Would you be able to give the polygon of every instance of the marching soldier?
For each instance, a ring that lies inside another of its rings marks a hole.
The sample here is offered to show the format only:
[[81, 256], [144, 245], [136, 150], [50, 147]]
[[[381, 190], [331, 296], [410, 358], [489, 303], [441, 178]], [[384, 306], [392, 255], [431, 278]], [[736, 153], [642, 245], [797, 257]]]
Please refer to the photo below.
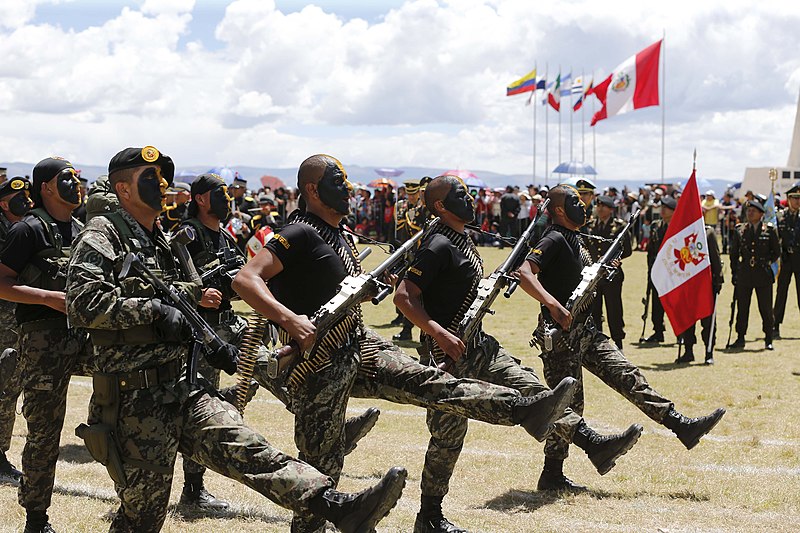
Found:
[[[15, 419], [17, 400], [21, 390], [19, 379], [14, 374], [14, 368], [9, 368], [4, 382], [0, 383], [0, 480], [17, 484], [21, 481], [22, 473], [9, 462], [6, 455], [10, 447]], [[15, 177], [0, 186], [0, 249], [5, 241], [9, 230], [13, 224], [18, 222], [29, 212], [33, 205], [30, 196], [30, 181], [21, 177]], [[0, 300], [0, 351], [17, 347], [17, 335], [13, 325], [15, 321], [14, 316], [16, 305], [11, 301]]]
[[[689, 418], [677, 411], [673, 402], [652, 388], [639, 368], [628, 360], [620, 349], [605, 335], [597, 331], [587, 310], [575, 316], [563, 307], [580, 281], [582, 269], [590, 264], [591, 258], [577, 232], [585, 223], [585, 207], [573, 186], [558, 185], [548, 193], [551, 224], [520, 269], [520, 287], [542, 304], [538, 327], [534, 335], [534, 341], [542, 350], [541, 357], [546, 381], [550, 386], [569, 375], [581, 382], [584, 367], [629, 401], [651, 419], [671, 430], [688, 450], [692, 448], [719, 422], [726, 410], [721, 407], [708, 415], [697, 418]], [[569, 444], [555, 431], [548, 439], [545, 449], [545, 466], [541, 479], [548, 474], [548, 469], [555, 469], [560, 473], [568, 452]], [[582, 414], [584, 407], [583, 388], [581, 384], [570, 406], [575, 413]], [[564, 334], [547, 343], [549, 323], [558, 324]], [[564, 490], [578, 490], [582, 488], [565, 478]]]
[[274, 201], [268, 196], [263, 194], [258, 197], [259, 211], [253, 214], [249, 224], [252, 234], [257, 233], [261, 228], [266, 226], [270, 227], [273, 231], [277, 231], [280, 225], [279, 221], [280, 217], [279, 213], [275, 208]]
[[229, 188], [232, 194], [234, 201], [231, 225], [235, 233], [238, 245], [241, 250], [245, 249], [247, 241], [250, 235], [250, 228], [249, 224], [252, 217], [251, 213], [259, 209], [259, 204], [253, 197], [247, 194], [247, 182], [237, 172]]
[[[121, 150], [109, 163], [109, 178], [121, 204], [117, 211], [93, 218], [76, 243], [68, 274], [69, 300], [67, 304], [70, 320], [75, 326], [88, 329], [96, 346], [92, 360], [94, 393], [90, 405], [89, 425], [81, 425], [81, 432], [95, 458], [104, 460], [121, 502], [109, 528], [112, 532], [159, 531], [166, 516], [175, 457], [178, 451], [200, 463], [255, 490], [281, 506], [332, 521], [342, 532], [371, 531], [395, 504], [402, 491], [406, 474], [403, 468], [392, 468], [377, 485], [353, 496], [332, 490], [333, 480], [311, 466], [282, 453], [244, 423], [236, 408], [225, 400], [205, 379], [185, 379], [182, 361], [186, 359], [192, 334], [190, 323], [180, 311], [154, 296], [151, 282], [134, 271], [122, 277], [120, 259], [134, 250], [157, 277], [171, 283], [191, 301], [202, 301], [199, 285], [179, 281], [178, 268], [163, 232], [155, 224], [163, 208], [165, 192], [174, 175], [173, 161], [151, 146]], [[232, 374], [237, 368], [238, 350], [225, 342], [219, 349], [205, 352], [209, 364]]]
[[[717, 241], [715, 228], [709, 225], [705, 227], [712, 278], [712, 288], [715, 304], [724, 283], [723, 266]], [[705, 347], [705, 364], [714, 365], [713, 353], [716, 337], [716, 318], [713, 312], [707, 317], [701, 319], [702, 337]], [[692, 324], [687, 330], [679, 335], [685, 350], [683, 354], [676, 359], [675, 363], [680, 364], [694, 362], [693, 346], [697, 343], [695, 328], [696, 324]], [[712, 318], [714, 322], [713, 326], [714, 334], [709, 340], [712, 326]]]
[[16, 322], [18, 327], [19, 367], [16, 375], [23, 376], [23, 413], [27, 421], [28, 433], [22, 457], [23, 478], [19, 490], [19, 502], [26, 510], [25, 533], [53, 532], [46, 512], [51, 502], [61, 431], [65, 418], [67, 390], [70, 378], [88, 349], [86, 334], [81, 330], [70, 326], [65, 313], [66, 268], [71, 244], [82, 225], [70, 215], [80, 203], [79, 182], [73, 165], [64, 159], [52, 157], [41, 161], [34, 167], [31, 194], [35, 207], [20, 221], [10, 228], [0, 256], [0, 299], [16, 302]]
[[772, 288], [774, 277], [771, 265], [781, 257], [781, 245], [777, 229], [772, 223], [763, 221], [765, 209], [759, 200], [751, 200], [745, 205], [746, 222], [737, 225], [731, 243], [730, 253], [732, 274], [732, 280], [735, 287], [737, 302], [737, 314], [736, 325], [737, 339], [729, 348], [742, 349], [745, 345], [745, 337], [748, 326], [750, 304], [753, 291], [755, 291], [762, 322], [762, 330], [765, 335], [765, 350], [773, 350], [773, 335], [774, 329], [772, 309]]
[[[602, 332], [603, 312], [603, 302], [605, 301], [607, 319], [610, 336], [618, 348], [622, 348], [622, 341], [625, 337], [622, 297], [622, 285], [624, 278], [624, 274], [620, 266], [611, 281], [598, 286], [597, 295], [592, 305], [592, 313], [598, 330]], [[626, 222], [613, 216], [615, 205], [612, 197], [606, 195], [597, 197], [597, 203], [595, 209], [596, 216], [591, 219], [586, 227], [586, 233], [602, 239], [584, 239], [593, 261], [598, 261], [608, 249], [610, 244], [625, 227]], [[632, 253], [632, 247], [630, 233], [623, 241], [623, 250], [621, 258], [628, 258]]]
[[778, 228], [781, 244], [781, 254], [774, 311], [774, 338], [780, 338], [780, 325], [783, 321], [791, 280], [794, 275], [798, 305], [800, 305], [800, 215], [800, 182], [796, 182], [787, 192], [787, 207], [777, 213]]
[[647, 243], [648, 283], [650, 285], [651, 301], [651, 315], [654, 331], [652, 335], [644, 340], [645, 343], [659, 343], [664, 342], [664, 333], [665, 329], [664, 318], [664, 310], [651, 279], [650, 273], [655, 262], [660, 247], [666, 234], [669, 223], [674, 213], [677, 203], [674, 197], [670, 196], [662, 196], [660, 203], [660, 217], [652, 222], [650, 226], [650, 236]]

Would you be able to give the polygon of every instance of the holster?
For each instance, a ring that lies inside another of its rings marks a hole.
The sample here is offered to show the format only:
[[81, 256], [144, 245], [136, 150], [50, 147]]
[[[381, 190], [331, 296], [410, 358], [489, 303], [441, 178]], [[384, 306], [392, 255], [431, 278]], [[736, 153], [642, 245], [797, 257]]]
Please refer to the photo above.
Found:
[[115, 433], [119, 408], [119, 388], [118, 381], [115, 375], [98, 373], [93, 375], [94, 402], [101, 408], [101, 421], [90, 425], [81, 424], [75, 429], [75, 434], [83, 440], [91, 456], [105, 466], [110, 476], [116, 484], [123, 487], [127, 487], [127, 479], [124, 471], [120, 445]]

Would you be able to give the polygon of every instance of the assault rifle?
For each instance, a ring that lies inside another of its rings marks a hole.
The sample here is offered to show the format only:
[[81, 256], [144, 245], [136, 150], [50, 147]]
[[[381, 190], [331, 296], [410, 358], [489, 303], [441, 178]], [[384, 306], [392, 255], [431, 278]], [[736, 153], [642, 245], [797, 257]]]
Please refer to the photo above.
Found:
[[647, 282], [646, 295], [641, 300], [644, 307], [642, 317], [643, 323], [642, 330], [639, 341], [641, 343], [645, 343], [645, 336], [651, 293], [652, 284], [650, 280], [650, 269], [648, 269]]
[[[623, 247], [623, 242], [633, 226], [633, 222], [640, 211], [636, 209], [629, 214], [627, 224], [613, 241], [604, 255], [596, 262], [591, 265], [583, 267], [581, 274], [581, 280], [573, 291], [564, 307], [574, 316], [588, 309], [594, 297], [597, 286], [604, 278], [610, 282], [618, 269], [611, 264], [621, 256]], [[553, 342], [561, 332], [555, 322], [545, 325], [544, 346], [546, 351], [552, 350]]]
[[245, 263], [244, 259], [232, 249], [226, 245], [216, 252], [216, 256], [219, 262], [218, 265], [202, 273], [201, 280], [204, 287], [212, 287], [220, 289], [223, 287], [230, 287], [230, 283]]
[[[372, 295], [371, 301], [376, 306], [393, 291], [393, 286], [381, 279], [386, 273], [395, 274], [404, 268], [408, 252], [417, 246], [427, 228], [439, 221], [438, 217], [431, 220], [427, 226], [414, 235], [371, 272], [345, 277], [340, 284], [338, 292], [310, 318], [316, 329], [316, 338], [321, 339], [355, 307]], [[270, 378], [276, 379], [300, 353], [299, 345], [293, 341], [268, 355], [267, 372]]]
[[194, 347], [187, 362], [187, 376], [189, 383], [196, 384], [196, 376], [197, 358], [199, 354], [199, 346], [204, 346], [208, 350], [218, 350], [226, 344], [202, 316], [197, 311], [194, 306], [181, 291], [172, 285], [167, 285], [152, 272], [141, 260], [137, 254], [130, 252], [125, 257], [119, 277], [123, 278], [127, 276], [128, 272], [132, 269], [152, 284], [161, 297], [166, 299], [173, 306], [179, 310], [191, 325], [193, 330], [195, 343]]
[[[547, 208], [549, 201], [548, 197], [539, 207], [535, 216], [531, 221], [524, 233], [520, 236], [504, 262], [488, 277], [481, 280], [478, 285], [476, 297], [460, 322], [456, 334], [466, 345], [474, 338], [486, 314], [495, 314], [491, 307], [499, 294], [505, 289], [504, 296], [509, 299], [519, 284], [519, 280], [510, 275], [521, 267], [531, 249], [536, 243], [532, 242], [539, 217]], [[447, 371], [455, 361], [448, 358], [438, 366], [443, 370]]]

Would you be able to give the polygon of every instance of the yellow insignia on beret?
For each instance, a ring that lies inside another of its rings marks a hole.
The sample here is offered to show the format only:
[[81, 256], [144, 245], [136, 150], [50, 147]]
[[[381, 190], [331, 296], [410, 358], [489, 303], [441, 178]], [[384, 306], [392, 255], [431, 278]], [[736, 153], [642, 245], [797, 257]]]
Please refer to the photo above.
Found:
[[10, 185], [11, 189], [15, 190], [19, 190], [24, 188], [26, 183], [22, 180], [18, 179], [13, 179], [15, 180], [12, 180]]
[[141, 154], [142, 157], [146, 162], [151, 163], [155, 161], [159, 158], [160, 154], [156, 148], [152, 146], [147, 146], [142, 149]]

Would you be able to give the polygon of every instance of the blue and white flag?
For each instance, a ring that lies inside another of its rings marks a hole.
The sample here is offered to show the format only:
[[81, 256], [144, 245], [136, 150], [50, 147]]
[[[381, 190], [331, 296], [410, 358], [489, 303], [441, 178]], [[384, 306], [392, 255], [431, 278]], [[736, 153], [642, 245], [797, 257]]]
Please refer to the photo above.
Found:
[[[768, 196], [764, 207], [765, 207], [764, 221], [773, 224], [777, 229], [777, 218], [775, 208], [775, 203], [774, 190], [771, 190]], [[779, 263], [777, 261], [771, 264], [772, 273], [774, 278], [777, 276], [779, 268]]]

